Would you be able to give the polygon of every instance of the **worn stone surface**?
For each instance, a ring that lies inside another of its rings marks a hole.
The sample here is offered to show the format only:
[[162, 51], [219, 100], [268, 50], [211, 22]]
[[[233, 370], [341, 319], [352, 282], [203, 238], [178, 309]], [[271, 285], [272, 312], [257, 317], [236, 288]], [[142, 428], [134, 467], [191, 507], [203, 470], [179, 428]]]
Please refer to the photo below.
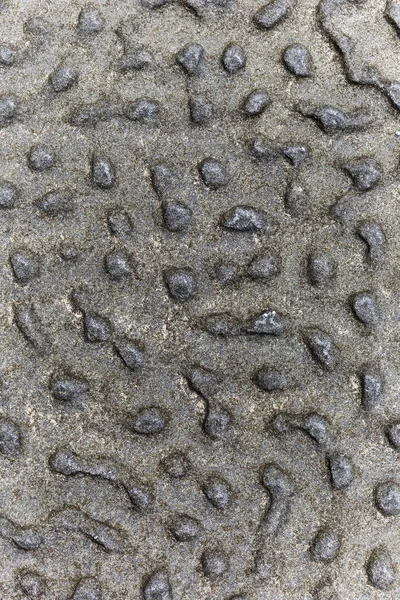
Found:
[[81, 0], [0, 1], [0, 157], [1, 340], [0, 391], [0, 530], [2, 599], [89, 600], [379, 600], [400, 598], [399, 368], [399, 120], [400, 98], [398, 2], [334, 0]]

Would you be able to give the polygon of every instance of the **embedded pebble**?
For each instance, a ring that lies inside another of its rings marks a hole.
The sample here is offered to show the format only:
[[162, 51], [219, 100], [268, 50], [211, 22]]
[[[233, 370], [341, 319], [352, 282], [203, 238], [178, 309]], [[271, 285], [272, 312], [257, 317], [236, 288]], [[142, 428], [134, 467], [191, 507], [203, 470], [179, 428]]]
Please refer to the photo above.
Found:
[[219, 383], [217, 377], [210, 371], [201, 367], [194, 367], [189, 373], [187, 378], [190, 386], [193, 390], [202, 396], [206, 399], [210, 399], [219, 392]]
[[78, 78], [78, 74], [76, 70], [64, 64], [60, 64], [56, 69], [50, 76], [49, 79], [53, 89], [57, 93], [69, 90], [76, 82]]
[[301, 144], [290, 144], [282, 148], [282, 150], [285, 158], [295, 167], [299, 167], [303, 165], [310, 157], [311, 153], [310, 149], [307, 145]]
[[135, 372], [143, 368], [145, 364], [145, 354], [144, 347], [141, 343], [131, 340], [125, 340], [119, 342], [115, 344], [115, 348], [118, 354], [123, 361], [126, 366], [131, 370]]
[[185, 46], [177, 53], [176, 58], [177, 63], [185, 70], [188, 75], [195, 75], [199, 73], [200, 67], [204, 57], [204, 48], [200, 44], [194, 43], [190, 43]]
[[26, 571], [21, 574], [19, 583], [22, 591], [24, 595], [33, 600], [40, 598], [45, 594], [46, 590], [46, 582], [43, 576], [38, 573], [34, 571]]
[[222, 552], [218, 550], [206, 550], [203, 554], [201, 558], [201, 562], [203, 571], [205, 576], [212, 581], [213, 581], [223, 576], [228, 569], [228, 561], [226, 555]]
[[137, 512], [141, 514], [150, 513], [153, 511], [155, 500], [154, 496], [151, 490], [146, 486], [139, 484], [135, 483], [130, 483], [126, 488], [129, 497], [133, 508]]
[[283, 61], [288, 70], [297, 76], [304, 77], [310, 76], [312, 72], [312, 60], [310, 52], [303, 44], [295, 43], [286, 48], [283, 54]]
[[238, 205], [223, 213], [220, 220], [221, 226], [227, 229], [244, 232], [254, 232], [263, 231], [267, 225], [267, 215], [263, 210], [245, 205]]
[[339, 453], [335, 453], [328, 457], [328, 463], [330, 471], [331, 484], [334, 489], [338, 490], [346, 488], [353, 482], [354, 476], [354, 469], [353, 464], [349, 457]]
[[396, 572], [391, 557], [386, 548], [381, 547], [373, 550], [368, 560], [366, 567], [366, 571], [369, 582], [373, 587], [383, 591], [389, 590], [394, 584], [396, 577]]
[[98, 156], [94, 155], [92, 161], [92, 180], [94, 184], [98, 187], [102, 189], [110, 189], [114, 185], [115, 181], [115, 170], [113, 165], [107, 157], [103, 156]]
[[243, 103], [243, 110], [247, 116], [256, 116], [262, 114], [265, 110], [271, 103], [270, 97], [267, 91], [260, 89], [256, 89], [249, 94], [245, 99]]
[[313, 118], [324, 132], [330, 135], [341, 132], [353, 132], [359, 130], [364, 130], [372, 121], [372, 117], [362, 110], [347, 113], [335, 107], [329, 105], [315, 108], [304, 108], [300, 107], [300, 112], [306, 116]]
[[279, 274], [281, 269], [281, 262], [280, 257], [276, 254], [269, 253], [265, 253], [254, 258], [249, 265], [247, 269], [247, 273], [251, 278], [255, 279], [268, 280], [275, 276]]
[[313, 357], [322, 367], [328, 371], [335, 369], [338, 363], [338, 351], [331, 337], [320, 329], [313, 329], [305, 333], [305, 340], [308, 348]]
[[367, 260], [372, 264], [379, 264], [384, 262], [386, 250], [386, 238], [384, 232], [379, 224], [372, 222], [364, 222], [359, 225], [357, 229], [358, 235], [367, 243]]
[[400, 515], [400, 484], [394, 481], [387, 481], [377, 485], [374, 490], [375, 502], [377, 509], [386, 517]]
[[360, 375], [361, 390], [362, 404], [365, 410], [372, 413], [380, 407], [383, 390], [383, 376], [379, 369], [372, 367], [366, 367]]
[[12, 124], [17, 116], [17, 112], [19, 105], [18, 99], [13, 96], [0, 96], [0, 128], [6, 127]]
[[231, 176], [227, 168], [220, 162], [215, 159], [211, 158], [205, 158], [199, 165], [199, 171], [203, 181], [206, 186], [212, 189], [216, 190], [222, 187], [227, 186], [231, 178]]
[[133, 224], [131, 219], [129, 215], [125, 212], [119, 210], [115, 210], [107, 216], [107, 221], [109, 229], [112, 234], [117, 236], [123, 238], [131, 236], [133, 229]]
[[203, 492], [208, 500], [216, 509], [220, 510], [224, 510], [231, 504], [232, 500], [232, 491], [228, 483], [219, 477], [212, 477], [203, 488]]
[[74, 402], [78, 401], [89, 392], [89, 385], [85, 380], [67, 375], [60, 376], [54, 376], [51, 381], [50, 388], [54, 398], [64, 402]]
[[349, 174], [353, 181], [354, 186], [361, 191], [368, 191], [377, 186], [381, 178], [381, 171], [380, 167], [376, 161], [372, 159], [358, 159], [360, 160], [355, 160], [347, 164], [344, 168]]
[[90, 36], [95, 35], [101, 32], [104, 28], [105, 24], [105, 20], [100, 11], [93, 5], [88, 5], [82, 9], [79, 15], [77, 27], [80, 34]]
[[267, 4], [256, 12], [253, 18], [254, 21], [257, 26], [262, 29], [269, 29], [273, 27], [289, 15], [293, 6], [294, 2], [293, 0], [271, 0]]
[[19, 430], [17, 426], [11, 421], [4, 418], [0, 418], [0, 451], [4, 456], [10, 457], [14, 456], [20, 452], [21, 448], [21, 435]]
[[336, 265], [330, 255], [323, 253], [314, 253], [309, 255], [308, 260], [308, 268], [307, 270], [309, 282], [313, 285], [320, 288], [328, 286], [334, 278], [336, 273]]
[[19, 195], [18, 189], [12, 184], [8, 182], [2, 181], [0, 184], [0, 208], [5, 208], [9, 209], [14, 207]]
[[0, 65], [6, 67], [11, 67], [16, 61], [17, 56], [17, 52], [11, 48], [7, 46], [0, 46]]
[[48, 216], [54, 217], [72, 212], [74, 209], [74, 203], [72, 193], [66, 189], [64, 190], [56, 190], [46, 193], [37, 203], [38, 207]]
[[197, 291], [197, 287], [193, 272], [189, 269], [170, 269], [164, 273], [164, 280], [171, 298], [182, 303], [193, 299]]
[[165, 228], [169, 231], [174, 232], [178, 232], [187, 231], [190, 227], [192, 223], [192, 211], [185, 203], [173, 200], [163, 204], [163, 220]]
[[10, 256], [10, 261], [14, 276], [19, 283], [26, 284], [40, 275], [40, 266], [38, 260], [31, 252], [23, 251], [15, 253]]
[[130, 259], [125, 253], [114, 251], [106, 255], [104, 260], [105, 268], [110, 278], [116, 281], [120, 281], [127, 278], [132, 274], [132, 270], [130, 264]]
[[247, 326], [246, 332], [252, 334], [261, 334], [278, 336], [283, 334], [286, 329], [286, 323], [282, 316], [274, 310], [267, 310], [262, 313], [251, 320]]
[[143, 588], [143, 600], [173, 600], [172, 590], [167, 572], [163, 570], [156, 570], [145, 582]]
[[378, 310], [375, 298], [373, 295], [367, 292], [363, 292], [353, 296], [351, 303], [352, 309], [356, 317], [365, 325], [372, 326], [377, 324], [379, 319]]
[[258, 135], [258, 136], [250, 141], [249, 148], [252, 155], [258, 159], [268, 161], [275, 161], [280, 158], [281, 150], [275, 143], [269, 140], [262, 135]]
[[88, 577], [81, 580], [78, 584], [75, 589], [74, 594], [71, 600], [102, 600], [103, 597], [99, 583], [92, 577]]
[[157, 120], [160, 114], [160, 105], [158, 101], [145, 97], [136, 100], [125, 105], [123, 113], [126, 118], [131, 121], [134, 121], [145, 124], [154, 124]]
[[262, 525], [263, 533], [268, 536], [275, 536], [279, 531], [287, 518], [289, 510], [289, 504], [294, 492], [292, 481], [288, 474], [276, 464], [270, 463], [264, 467], [262, 475], [262, 484], [268, 492], [270, 496], [270, 503], [266, 513], [263, 519]]
[[44, 352], [48, 346], [48, 341], [47, 336], [43, 333], [42, 326], [36, 314], [36, 312], [32, 304], [27, 304], [17, 305], [14, 305], [14, 316], [15, 322], [18, 328], [27, 341], [39, 352]]
[[205, 419], [203, 424], [204, 432], [211, 438], [215, 440], [223, 438], [230, 427], [231, 423], [231, 417], [229, 413], [224, 409], [220, 407], [216, 406], [211, 406], [207, 411]]
[[275, 369], [262, 369], [257, 371], [254, 377], [254, 381], [259, 388], [265, 391], [271, 392], [274, 391], [284, 391], [289, 387], [290, 383], [290, 379], [287, 374], [284, 373]]
[[161, 409], [154, 407], [147, 408], [142, 408], [130, 422], [128, 427], [135, 433], [143, 435], [151, 435], [160, 433], [166, 428], [167, 421]]
[[241, 70], [245, 68], [247, 60], [246, 55], [242, 47], [236, 44], [230, 43], [224, 50], [222, 57], [222, 63], [225, 70], [230, 74], [236, 74]]
[[170, 526], [170, 530], [172, 534], [177, 541], [183, 542], [187, 542], [197, 538], [200, 532], [200, 528], [199, 524], [197, 520], [187, 515], [181, 515], [172, 522]]
[[110, 339], [112, 334], [112, 330], [110, 322], [107, 318], [103, 317], [97, 313], [93, 312], [85, 312], [84, 317], [84, 327], [85, 337], [88, 342], [96, 343], [97, 342], [105, 342]]
[[30, 149], [28, 157], [28, 163], [30, 168], [35, 171], [42, 172], [50, 169], [54, 167], [56, 163], [56, 156], [54, 151], [52, 148], [45, 146], [35, 146]]
[[320, 529], [316, 535], [311, 546], [311, 553], [314, 559], [325, 562], [331, 562], [338, 556], [341, 546], [341, 536], [336, 532], [330, 529]]
[[393, 422], [388, 426], [386, 430], [386, 434], [390, 443], [395, 450], [400, 450], [400, 422]]
[[210, 121], [213, 116], [214, 112], [214, 107], [211, 101], [204, 95], [198, 95], [194, 96], [191, 96], [189, 100], [189, 107], [191, 119], [193, 123], [200, 125], [205, 125]]

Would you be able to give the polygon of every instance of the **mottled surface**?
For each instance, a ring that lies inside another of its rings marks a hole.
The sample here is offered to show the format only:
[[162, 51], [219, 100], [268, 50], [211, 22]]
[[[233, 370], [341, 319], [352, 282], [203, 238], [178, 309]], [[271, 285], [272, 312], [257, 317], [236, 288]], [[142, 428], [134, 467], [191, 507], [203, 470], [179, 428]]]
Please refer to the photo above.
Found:
[[79, 0], [0, 1], [0, 246], [1, 252], [0, 387], [0, 595], [1, 599], [102, 600], [379, 600], [400, 598], [399, 474], [399, 285], [400, 269], [398, 175], [400, 125], [399, 8], [397, 1], [369, 0], [100, 0], [90, 5]]

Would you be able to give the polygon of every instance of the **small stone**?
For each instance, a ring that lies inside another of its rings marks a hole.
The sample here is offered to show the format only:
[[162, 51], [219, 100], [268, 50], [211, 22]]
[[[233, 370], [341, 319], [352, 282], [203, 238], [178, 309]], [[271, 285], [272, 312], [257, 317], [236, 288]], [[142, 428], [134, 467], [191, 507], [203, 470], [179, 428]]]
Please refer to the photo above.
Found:
[[400, 450], [400, 422], [394, 422], [389, 425], [386, 430], [386, 434], [390, 443], [395, 450]]
[[129, 496], [133, 509], [140, 514], [151, 513], [153, 509], [154, 505], [154, 498], [153, 494], [149, 488], [145, 486], [138, 484], [129, 484], [127, 487], [127, 492]]
[[321, 330], [315, 329], [308, 332], [305, 337], [306, 344], [315, 360], [324, 368], [329, 371], [333, 370], [337, 366], [338, 360], [338, 355], [336, 347], [330, 336]]
[[208, 123], [211, 119], [213, 117], [214, 109], [212, 102], [204, 95], [198, 95], [192, 96], [189, 100], [189, 106], [190, 114], [192, 122], [198, 125], [204, 125]]
[[246, 98], [243, 104], [243, 110], [245, 114], [252, 117], [262, 114], [265, 110], [271, 103], [269, 95], [267, 91], [260, 89], [256, 89], [249, 94]]
[[98, 187], [102, 189], [110, 189], [114, 185], [115, 181], [115, 171], [113, 166], [111, 162], [107, 157], [103, 156], [93, 156], [92, 163], [92, 180], [94, 184]]
[[206, 399], [210, 399], [218, 393], [219, 389], [219, 383], [217, 377], [210, 371], [201, 367], [194, 367], [190, 372], [187, 377], [190, 387], [196, 392], [202, 396]]
[[126, 340], [115, 344], [115, 348], [118, 354], [128, 368], [135, 372], [143, 368], [145, 364], [145, 360], [144, 349], [143, 345], [134, 341]]
[[151, 407], [149, 408], [144, 408], [140, 410], [130, 424], [130, 429], [135, 433], [143, 435], [151, 435], [161, 433], [167, 424], [166, 419], [160, 409], [156, 407]]
[[77, 27], [80, 34], [89, 36], [98, 34], [104, 29], [105, 23], [104, 17], [102, 15], [93, 5], [88, 5], [82, 9], [79, 15]]
[[262, 135], [258, 135], [256, 138], [252, 139], [249, 145], [249, 149], [251, 154], [258, 159], [268, 161], [275, 161], [279, 159], [281, 154], [281, 149], [273, 142], [269, 140]]
[[383, 392], [384, 382], [382, 374], [378, 368], [367, 366], [360, 375], [362, 402], [363, 408], [369, 412], [373, 412], [378, 409], [379, 409]]
[[329, 255], [322, 253], [315, 253], [308, 256], [308, 267], [307, 271], [309, 282], [316, 287], [322, 288], [329, 285], [335, 276], [336, 272], [336, 266], [332, 259]]
[[84, 314], [84, 327], [86, 340], [93, 343], [100, 342], [106, 342], [111, 338], [112, 332], [110, 321], [107, 319], [94, 312], [88, 312]]
[[10, 125], [14, 122], [17, 112], [19, 103], [16, 97], [10, 96], [0, 96], [0, 128], [6, 127]]
[[6, 67], [10, 67], [15, 63], [17, 56], [17, 52], [11, 48], [6, 46], [0, 46], [0, 65]]
[[315, 119], [322, 130], [326, 133], [330, 135], [341, 132], [361, 131], [365, 129], [371, 124], [372, 120], [368, 114], [361, 110], [347, 113], [335, 107], [327, 105], [329, 106], [305, 108], [299, 107], [299, 111], [304, 115]]
[[190, 227], [192, 223], [192, 211], [185, 203], [178, 201], [170, 201], [163, 204], [163, 219], [165, 228], [172, 232], [178, 232], [187, 231]]
[[328, 457], [328, 462], [330, 471], [332, 487], [337, 490], [346, 488], [353, 482], [354, 476], [354, 470], [352, 462], [348, 457], [342, 454], [336, 453]]
[[242, 47], [236, 44], [231, 43], [227, 46], [224, 51], [222, 57], [222, 63], [225, 70], [230, 74], [236, 74], [246, 66], [247, 59], [244, 51]]
[[386, 247], [386, 238], [384, 232], [379, 224], [372, 222], [364, 222], [359, 225], [357, 229], [358, 235], [365, 241], [368, 246], [367, 255], [367, 260], [374, 265], [383, 263], [385, 259]]
[[304, 77], [310, 76], [312, 71], [312, 59], [309, 51], [303, 44], [295, 43], [286, 48], [283, 54], [283, 61], [288, 70], [297, 76]]
[[212, 477], [204, 487], [203, 491], [205, 495], [208, 500], [213, 506], [219, 510], [223, 510], [228, 507], [231, 503], [232, 499], [232, 492], [230, 486], [222, 479], [218, 477]]
[[160, 105], [158, 101], [143, 97], [127, 104], [124, 109], [124, 115], [128, 120], [146, 124], [152, 124], [156, 122], [160, 113]]
[[170, 526], [170, 530], [175, 539], [180, 542], [188, 542], [195, 539], [199, 536], [200, 529], [198, 521], [186, 515], [178, 516]]
[[206, 186], [212, 189], [218, 189], [227, 186], [231, 178], [230, 174], [228, 170], [223, 164], [216, 160], [212, 158], [205, 158], [199, 165], [199, 171], [203, 181]]
[[106, 255], [104, 261], [105, 268], [111, 279], [116, 281], [120, 281], [127, 278], [132, 274], [132, 270], [130, 264], [130, 259], [125, 253], [114, 251]]
[[34, 171], [43, 172], [54, 167], [56, 162], [56, 156], [54, 151], [52, 148], [44, 146], [36, 146], [31, 148], [29, 153], [28, 160], [29, 167]]
[[396, 575], [394, 566], [391, 558], [388, 552], [385, 548], [378, 548], [373, 550], [368, 560], [366, 567], [367, 576], [370, 584], [376, 588], [384, 591], [390, 589], [394, 584]]
[[251, 262], [247, 269], [247, 273], [251, 278], [256, 279], [260, 279], [265, 281], [270, 279], [280, 273], [280, 268], [281, 262], [280, 257], [276, 254], [267, 253], [254, 258]]
[[8, 209], [14, 207], [19, 195], [17, 188], [13, 184], [3, 181], [0, 184], [0, 208], [4, 208]]
[[164, 273], [164, 280], [170, 295], [173, 299], [179, 302], [187, 302], [195, 297], [197, 290], [197, 286], [194, 278], [193, 273], [190, 269], [170, 269]]
[[143, 600], [173, 600], [172, 589], [169, 580], [168, 574], [163, 570], [158, 570], [153, 573], [146, 581], [143, 587]]
[[15, 424], [11, 421], [0, 417], [0, 452], [6, 456], [11, 457], [19, 453], [21, 448], [21, 436], [19, 430]]
[[274, 310], [267, 310], [251, 320], [246, 328], [246, 332], [252, 334], [259, 334], [279, 336], [285, 332], [286, 328], [286, 321]]
[[55, 399], [64, 402], [74, 402], [78, 401], [89, 392], [89, 384], [82, 379], [80, 379], [66, 375], [53, 378], [50, 387], [51, 391]]
[[351, 177], [356, 188], [361, 191], [368, 191], [374, 188], [379, 182], [381, 178], [381, 172], [378, 163], [372, 159], [362, 159], [353, 161], [344, 167]]
[[204, 54], [204, 48], [200, 44], [194, 43], [190, 43], [185, 46], [177, 53], [176, 58], [177, 63], [185, 70], [188, 75], [195, 75], [199, 73], [200, 67], [203, 60]]
[[125, 212], [119, 210], [115, 210], [108, 215], [107, 220], [108, 226], [112, 234], [122, 238], [129, 237], [133, 232], [133, 225], [130, 216]]
[[221, 215], [221, 224], [224, 228], [242, 232], [258, 232], [265, 229], [267, 221], [267, 214], [262, 210], [245, 205], [237, 205]]
[[210, 437], [215, 440], [223, 438], [228, 430], [230, 426], [231, 422], [231, 418], [229, 413], [225, 409], [218, 407], [212, 407], [207, 410], [206, 418], [203, 425], [205, 433]]
[[262, 369], [257, 371], [254, 377], [254, 381], [259, 388], [265, 391], [271, 392], [274, 391], [284, 391], [289, 387], [290, 383], [290, 378], [285, 374], [280, 371], [273, 369]]
[[77, 81], [78, 75], [76, 71], [73, 68], [66, 65], [60, 65], [50, 76], [49, 80], [55, 92], [59, 93], [60, 92], [69, 90], [76, 81]]
[[293, 5], [293, 0], [270, 0], [270, 2], [256, 12], [253, 18], [254, 21], [257, 26], [263, 29], [270, 29], [288, 16]]
[[30, 599], [35, 600], [43, 596], [46, 591], [46, 583], [44, 578], [36, 572], [32, 571], [25, 571], [20, 578], [20, 586], [24, 594]]
[[389, 481], [378, 484], [375, 488], [375, 503], [378, 510], [386, 517], [400, 515], [400, 485], [394, 481]]
[[311, 548], [311, 553], [314, 559], [325, 562], [331, 562], [338, 556], [341, 545], [341, 536], [337, 533], [329, 529], [321, 529], [314, 538]]
[[365, 292], [354, 295], [351, 301], [352, 309], [355, 315], [364, 325], [373, 326], [377, 324], [379, 319], [378, 315], [378, 311], [375, 298], [372, 294]]
[[213, 581], [221, 577], [228, 569], [228, 562], [225, 554], [220, 551], [216, 550], [208, 550], [203, 553], [201, 560], [202, 568], [204, 573], [207, 578]]
[[19, 283], [25, 284], [32, 280], [40, 275], [40, 268], [39, 263], [36, 258], [32, 253], [26, 252], [17, 252], [10, 256], [10, 261], [14, 276]]
[[47, 193], [44, 197], [39, 200], [38, 207], [48, 216], [53, 217], [72, 212], [74, 208], [74, 204], [72, 194], [69, 190], [56, 190]]
[[308, 146], [301, 144], [292, 144], [285, 146], [282, 150], [285, 157], [293, 166], [297, 168], [301, 166], [310, 158], [311, 152]]

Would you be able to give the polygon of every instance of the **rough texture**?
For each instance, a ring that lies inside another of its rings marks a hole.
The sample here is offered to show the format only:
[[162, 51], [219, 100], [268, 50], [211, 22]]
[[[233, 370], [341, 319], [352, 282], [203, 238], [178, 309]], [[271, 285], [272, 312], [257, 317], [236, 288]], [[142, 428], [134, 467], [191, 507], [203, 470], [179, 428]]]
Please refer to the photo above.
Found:
[[397, 0], [100, 0], [91, 3], [81, 0], [0, 1], [1, 256], [0, 491], [1, 598], [60, 600], [397, 600], [400, 596], [399, 370], [399, 109], [399, 5]]

